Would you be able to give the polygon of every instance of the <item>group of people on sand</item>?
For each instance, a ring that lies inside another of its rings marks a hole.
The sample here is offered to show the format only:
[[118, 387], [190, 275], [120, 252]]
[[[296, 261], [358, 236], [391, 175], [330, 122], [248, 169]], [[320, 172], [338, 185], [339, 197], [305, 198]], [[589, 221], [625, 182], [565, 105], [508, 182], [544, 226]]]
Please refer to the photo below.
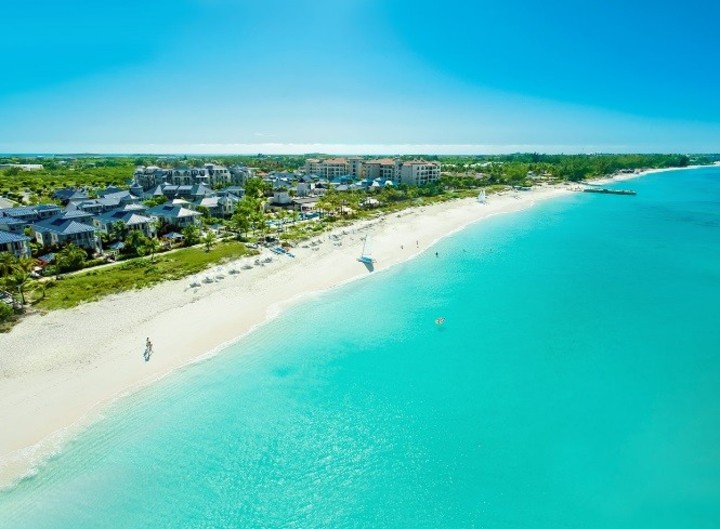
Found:
[[147, 337], [145, 346], [144, 355], [143, 355], [146, 362], [149, 361], [153, 353], [153, 345], [149, 337]]

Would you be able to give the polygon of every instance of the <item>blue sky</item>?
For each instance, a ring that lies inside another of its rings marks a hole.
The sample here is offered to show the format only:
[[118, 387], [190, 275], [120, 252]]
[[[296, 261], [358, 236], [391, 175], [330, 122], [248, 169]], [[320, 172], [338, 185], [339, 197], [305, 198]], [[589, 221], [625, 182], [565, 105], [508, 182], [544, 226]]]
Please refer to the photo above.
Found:
[[468, 152], [506, 152], [533, 150], [552, 152], [720, 151], [720, 69], [718, 65], [720, 6], [697, 0], [678, 2], [532, 0], [476, 1], [282, 0], [62, 1], [5, 2], [3, 36], [0, 42], [0, 152]]

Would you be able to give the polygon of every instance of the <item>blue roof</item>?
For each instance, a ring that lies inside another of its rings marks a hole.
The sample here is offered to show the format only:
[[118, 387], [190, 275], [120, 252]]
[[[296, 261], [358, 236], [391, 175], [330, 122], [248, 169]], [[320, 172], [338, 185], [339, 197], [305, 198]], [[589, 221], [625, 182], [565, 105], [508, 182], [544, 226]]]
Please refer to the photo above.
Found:
[[26, 241], [31, 240], [26, 236], [4, 231], [5, 230], [0, 230], [0, 244], [3, 244], [17, 242]]
[[79, 219], [92, 217], [92, 214], [81, 210], [67, 210], [63, 212], [57, 217], [52, 218], [75, 219]]
[[146, 216], [131, 211], [121, 210], [115, 210], [99, 216], [100, 222], [109, 223], [120, 221], [128, 225], [142, 224], [151, 222], [152, 219]]
[[25, 222], [19, 219], [12, 217], [4, 217], [0, 216], [0, 224], [9, 225], [23, 225], [26, 223]]
[[54, 210], [60, 210], [59, 206], [52, 204], [38, 204], [40, 205], [9, 208], [4, 208], [2, 211], [3, 215], [8, 216], [22, 216], [27, 214], [34, 213], [41, 211]]
[[94, 228], [87, 224], [70, 219], [65, 219], [61, 217], [53, 217], [53, 218], [38, 222], [32, 225], [34, 230], [40, 232], [53, 232], [66, 235], [76, 234], [81, 233], [94, 232]]

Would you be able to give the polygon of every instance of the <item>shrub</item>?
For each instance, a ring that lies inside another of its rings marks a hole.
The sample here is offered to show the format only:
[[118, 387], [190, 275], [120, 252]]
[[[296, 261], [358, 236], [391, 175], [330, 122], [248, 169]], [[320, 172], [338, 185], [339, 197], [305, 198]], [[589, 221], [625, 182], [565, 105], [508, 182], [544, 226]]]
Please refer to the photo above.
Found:
[[13, 308], [4, 302], [0, 302], [0, 324], [10, 320], [14, 314]]

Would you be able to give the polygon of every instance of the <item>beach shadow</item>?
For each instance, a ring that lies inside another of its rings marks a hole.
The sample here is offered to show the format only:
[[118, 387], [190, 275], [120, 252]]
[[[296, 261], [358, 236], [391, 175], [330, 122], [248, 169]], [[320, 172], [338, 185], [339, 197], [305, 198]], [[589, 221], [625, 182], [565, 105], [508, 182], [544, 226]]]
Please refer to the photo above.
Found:
[[372, 263], [363, 262], [364, 265], [368, 271], [369, 272], [373, 272], [374, 270], [374, 264]]

